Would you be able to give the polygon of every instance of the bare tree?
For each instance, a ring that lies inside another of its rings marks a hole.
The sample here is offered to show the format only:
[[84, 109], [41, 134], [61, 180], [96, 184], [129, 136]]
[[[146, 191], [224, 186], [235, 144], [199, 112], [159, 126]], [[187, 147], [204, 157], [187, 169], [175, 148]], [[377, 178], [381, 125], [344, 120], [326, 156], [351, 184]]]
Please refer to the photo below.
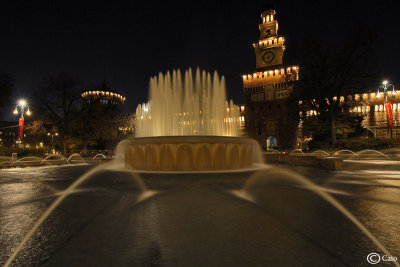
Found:
[[[347, 101], [347, 96], [365, 90], [368, 82], [373, 75], [374, 63], [374, 39], [371, 33], [367, 30], [363, 28], [358, 28], [348, 37], [334, 41], [324, 41], [320, 38], [311, 39], [302, 47], [302, 51], [299, 55], [300, 75], [300, 80], [296, 83], [294, 92], [299, 104], [301, 103], [299, 109], [305, 115], [307, 111], [316, 110], [315, 118], [323, 123], [326, 122], [329, 129], [331, 144], [335, 146], [337, 139], [337, 121], [339, 117], [343, 117], [351, 104], [351, 101]], [[341, 96], [344, 96], [343, 102], [339, 100]], [[347, 119], [352, 120], [351, 116]]]
[[0, 71], [0, 96], [1, 94], [0, 101], [0, 118], [4, 116], [4, 114], [6, 107], [10, 106], [10, 104], [12, 92], [14, 88], [13, 84], [13, 80], [8, 73], [4, 72], [5, 71]]
[[41, 115], [44, 121], [51, 125], [51, 127], [57, 127], [59, 139], [62, 143], [65, 154], [71, 140], [76, 134], [77, 121], [80, 108], [79, 106], [81, 86], [79, 78], [63, 73], [61, 73], [56, 76], [44, 79], [43, 84], [38, 89], [34, 90], [33, 97], [35, 104], [35, 111]]

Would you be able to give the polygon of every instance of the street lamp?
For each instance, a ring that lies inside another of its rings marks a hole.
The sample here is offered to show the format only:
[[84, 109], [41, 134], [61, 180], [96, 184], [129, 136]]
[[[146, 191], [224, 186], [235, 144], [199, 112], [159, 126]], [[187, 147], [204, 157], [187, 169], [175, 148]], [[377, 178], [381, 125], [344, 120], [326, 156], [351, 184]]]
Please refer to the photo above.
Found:
[[[20, 109], [20, 113], [21, 115], [19, 119], [18, 138], [18, 139], [20, 142], [23, 137], [24, 118], [24, 114], [26, 114], [28, 116], [32, 115], [31, 114], [30, 110], [27, 104], [26, 100], [22, 99], [18, 101], [13, 113], [16, 115], [19, 115], [18, 108]], [[27, 108], [26, 113], [25, 112], [25, 108]]]
[[378, 88], [378, 95], [380, 95], [380, 91], [379, 90], [382, 89], [383, 89], [384, 95], [384, 99], [385, 103], [388, 102], [387, 97], [389, 87], [392, 86], [392, 94], [396, 94], [394, 87], [394, 85], [393, 84], [389, 84], [387, 80], [385, 80], [381, 83], [384, 85], [382, 85]]
[[386, 80], [382, 82], [383, 86], [382, 84], [378, 89], [378, 95], [379, 93], [379, 89], [383, 89], [384, 95], [384, 102], [387, 119], [388, 125], [388, 131], [390, 134], [390, 140], [392, 137], [392, 130], [394, 127], [392, 110], [392, 106], [390, 100], [389, 102], [387, 96], [389, 87], [392, 86], [392, 91], [393, 89], [392, 95], [396, 94], [393, 84], [389, 84], [387, 80]]
[[51, 135], [51, 137], [52, 153], [55, 154], [54, 144], [54, 140], [55, 136], [59, 136], [58, 135], [57, 131], [56, 133], [51, 132], [53, 133], [48, 132], [47, 134], [50, 138]]

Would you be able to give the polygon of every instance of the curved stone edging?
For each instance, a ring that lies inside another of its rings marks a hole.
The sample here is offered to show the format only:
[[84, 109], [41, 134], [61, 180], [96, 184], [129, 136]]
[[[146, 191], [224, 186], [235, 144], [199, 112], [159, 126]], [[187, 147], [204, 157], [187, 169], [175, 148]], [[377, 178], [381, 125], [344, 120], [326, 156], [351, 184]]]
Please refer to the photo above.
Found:
[[165, 136], [161, 137], [153, 137], [133, 138], [128, 140], [125, 144], [125, 161], [126, 165], [139, 170], [181, 171], [190, 171], [238, 169], [246, 168], [250, 168], [255, 160], [254, 154], [255, 150], [254, 140], [246, 138], [240, 137], [208, 136]]

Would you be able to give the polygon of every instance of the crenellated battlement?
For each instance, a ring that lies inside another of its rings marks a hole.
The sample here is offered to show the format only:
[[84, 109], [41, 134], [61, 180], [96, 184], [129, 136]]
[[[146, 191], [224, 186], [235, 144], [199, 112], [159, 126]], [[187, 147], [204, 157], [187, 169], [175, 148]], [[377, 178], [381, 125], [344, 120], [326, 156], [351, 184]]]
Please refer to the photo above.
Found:
[[242, 76], [244, 88], [249, 88], [261, 86], [267, 84], [271, 84], [282, 83], [287, 82], [288, 78], [291, 80], [299, 80], [299, 66], [287, 66], [284, 67], [255, 72], [251, 74], [246, 74]]
[[257, 42], [253, 43], [253, 47], [262, 48], [283, 47], [284, 49], [285, 48], [284, 44], [285, 40], [284, 37], [272, 37], [261, 40], [260, 40]]

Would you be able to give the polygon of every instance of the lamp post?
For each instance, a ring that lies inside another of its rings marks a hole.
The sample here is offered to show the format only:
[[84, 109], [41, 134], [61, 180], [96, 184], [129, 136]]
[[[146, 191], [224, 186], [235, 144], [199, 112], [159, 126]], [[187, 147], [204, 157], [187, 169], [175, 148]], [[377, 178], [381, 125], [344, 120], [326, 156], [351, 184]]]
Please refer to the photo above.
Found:
[[54, 144], [54, 140], [55, 136], [59, 136], [58, 135], [57, 131], [56, 133], [51, 132], [53, 133], [48, 132], [50, 133], [48, 133], [46, 134], [50, 137], [51, 135], [51, 137], [52, 153], [55, 154]]
[[386, 80], [381, 83], [384, 85], [382, 85], [378, 88], [378, 95], [380, 95], [380, 91], [379, 90], [382, 89], [383, 89], [384, 95], [384, 102], [386, 103], [388, 102], [387, 97], [389, 87], [392, 86], [392, 94], [396, 94], [394, 87], [394, 85], [393, 84], [389, 84], [387, 80]]
[[27, 104], [26, 100], [22, 99], [18, 101], [13, 113], [16, 115], [20, 114], [19, 113], [18, 108], [20, 109], [20, 113], [21, 115], [19, 119], [18, 138], [18, 142], [21, 143], [22, 138], [23, 140], [23, 136], [24, 118], [25, 108], [27, 108], [26, 113], [27, 116], [30, 116], [31, 114], [30, 110]]
[[[391, 102], [389, 101], [388, 100], [387, 96], [389, 87], [392, 86], [392, 91], [393, 89], [392, 95], [396, 94], [393, 84], [389, 84], [388, 81], [384, 80], [382, 85], [378, 88], [378, 95], [380, 94], [379, 91], [379, 89], [383, 89], [384, 95], [384, 102], [385, 110], [387, 118], [388, 127], [388, 131], [390, 135], [389, 138], [391, 141], [392, 135], [392, 130], [394, 127], [392, 109]], [[390, 146], [390, 142], [389, 143], [389, 148]]]

